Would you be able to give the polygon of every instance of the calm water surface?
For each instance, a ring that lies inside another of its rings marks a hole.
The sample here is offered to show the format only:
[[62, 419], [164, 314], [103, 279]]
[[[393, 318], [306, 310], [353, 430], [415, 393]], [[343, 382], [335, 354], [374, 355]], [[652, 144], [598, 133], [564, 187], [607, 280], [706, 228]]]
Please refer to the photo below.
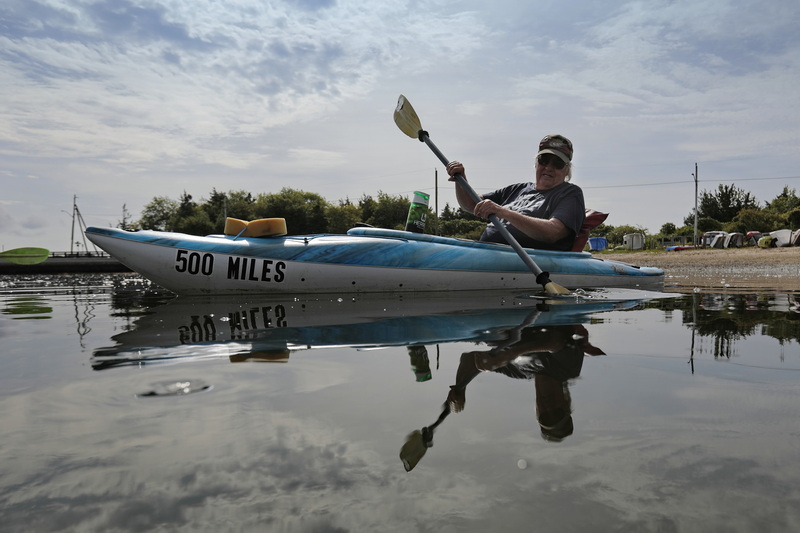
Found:
[[4, 531], [274, 531], [278, 532], [649, 531], [800, 531], [800, 424], [800, 309], [797, 295], [778, 292], [664, 294], [633, 291], [604, 291], [554, 300], [511, 294], [430, 295], [423, 297], [342, 297], [177, 299], [129, 275], [100, 277], [0, 278], [0, 528]]

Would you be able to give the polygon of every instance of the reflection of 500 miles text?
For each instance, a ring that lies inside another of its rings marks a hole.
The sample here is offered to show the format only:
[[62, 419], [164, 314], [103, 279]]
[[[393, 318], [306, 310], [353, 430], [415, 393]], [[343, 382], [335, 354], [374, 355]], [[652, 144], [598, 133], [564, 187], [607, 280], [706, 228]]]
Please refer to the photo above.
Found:
[[[274, 306], [267, 306], [255, 307], [234, 312], [228, 313], [228, 324], [230, 328], [229, 339], [245, 339], [249, 337], [249, 332], [261, 329], [287, 327], [286, 314], [286, 308], [279, 304]], [[219, 340], [217, 328], [213, 316], [207, 315], [193, 315], [189, 326], [183, 325], [178, 328], [180, 342], [184, 344], [214, 341]]]

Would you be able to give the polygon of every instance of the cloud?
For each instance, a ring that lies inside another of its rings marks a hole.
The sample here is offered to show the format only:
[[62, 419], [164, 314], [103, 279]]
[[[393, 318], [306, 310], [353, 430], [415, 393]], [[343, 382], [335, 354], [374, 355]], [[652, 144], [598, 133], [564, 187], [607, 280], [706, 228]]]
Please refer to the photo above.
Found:
[[[622, 6], [599, 23], [587, 28], [578, 40], [554, 39], [541, 46], [527, 48], [528, 61], [543, 64], [537, 73], [518, 78], [515, 86], [518, 108], [534, 107], [541, 112], [556, 104], [559, 109], [570, 106], [596, 125], [609, 129], [627, 129], [629, 136], [660, 142], [664, 156], [671, 150], [686, 152], [705, 161], [757, 156], [775, 147], [788, 152], [798, 139], [796, 131], [779, 116], [785, 110], [764, 99], [770, 94], [784, 94], [800, 68], [800, 40], [788, 35], [797, 15], [779, 7], [744, 23], [741, 4], [633, 2]], [[780, 139], [763, 136], [755, 140], [741, 136], [748, 128], [763, 131], [775, 128], [785, 133]], [[785, 104], [797, 110], [797, 98], [791, 98]]]
[[[129, 2], [105, 2], [57, 7], [36, 2], [14, 2], [5, 11], [13, 15], [11, 32], [2, 38], [4, 83], [13, 88], [6, 125], [0, 133], [6, 152], [14, 153], [18, 144], [47, 157], [96, 158], [118, 163], [202, 160], [241, 168], [240, 158], [219, 154], [226, 151], [237, 153], [235, 139], [262, 133], [267, 128], [311, 119], [343, 101], [369, 91], [375, 85], [380, 69], [403, 67], [409, 58], [416, 68], [427, 56], [458, 55], [470, 48], [442, 29], [449, 22], [407, 11], [405, 5], [383, 2], [366, 5], [351, 3], [303, 2], [300, 12], [283, 3], [240, 2], [200, 9], [192, 2], [146, 7]], [[226, 146], [208, 158], [206, 145]], [[29, 22], [36, 15], [38, 23]]]

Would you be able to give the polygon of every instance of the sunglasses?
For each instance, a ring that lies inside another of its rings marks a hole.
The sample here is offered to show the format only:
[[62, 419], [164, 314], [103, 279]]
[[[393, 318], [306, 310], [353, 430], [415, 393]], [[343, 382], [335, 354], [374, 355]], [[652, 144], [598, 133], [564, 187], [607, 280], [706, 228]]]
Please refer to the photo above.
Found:
[[567, 164], [560, 158], [552, 154], [543, 154], [538, 156], [537, 161], [539, 165], [544, 167], [550, 164], [556, 169], [559, 170], [563, 169]]

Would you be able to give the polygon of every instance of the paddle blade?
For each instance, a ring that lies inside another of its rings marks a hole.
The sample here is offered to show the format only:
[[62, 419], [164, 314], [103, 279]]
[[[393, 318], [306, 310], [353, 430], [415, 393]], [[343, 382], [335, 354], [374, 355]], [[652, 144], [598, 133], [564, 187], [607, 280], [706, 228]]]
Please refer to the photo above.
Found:
[[554, 282], [550, 281], [544, 285], [544, 288], [547, 293], [551, 295], [564, 294], [570, 294], [571, 291], [562, 286], [559, 285]]
[[15, 264], [26, 265], [32, 265], [40, 263], [47, 259], [49, 254], [49, 250], [43, 248], [29, 247], [19, 248], [6, 251], [0, 253], [0, 259], [2, 259]]
[[419, 133], [422, 129], [421, 123], [415, 111], [408, 100], [403, 95], [399, 95], [398, 102], [394, 114], [394, 120], [401, 131], [410, 137], [415, 139], [419, 139]]

